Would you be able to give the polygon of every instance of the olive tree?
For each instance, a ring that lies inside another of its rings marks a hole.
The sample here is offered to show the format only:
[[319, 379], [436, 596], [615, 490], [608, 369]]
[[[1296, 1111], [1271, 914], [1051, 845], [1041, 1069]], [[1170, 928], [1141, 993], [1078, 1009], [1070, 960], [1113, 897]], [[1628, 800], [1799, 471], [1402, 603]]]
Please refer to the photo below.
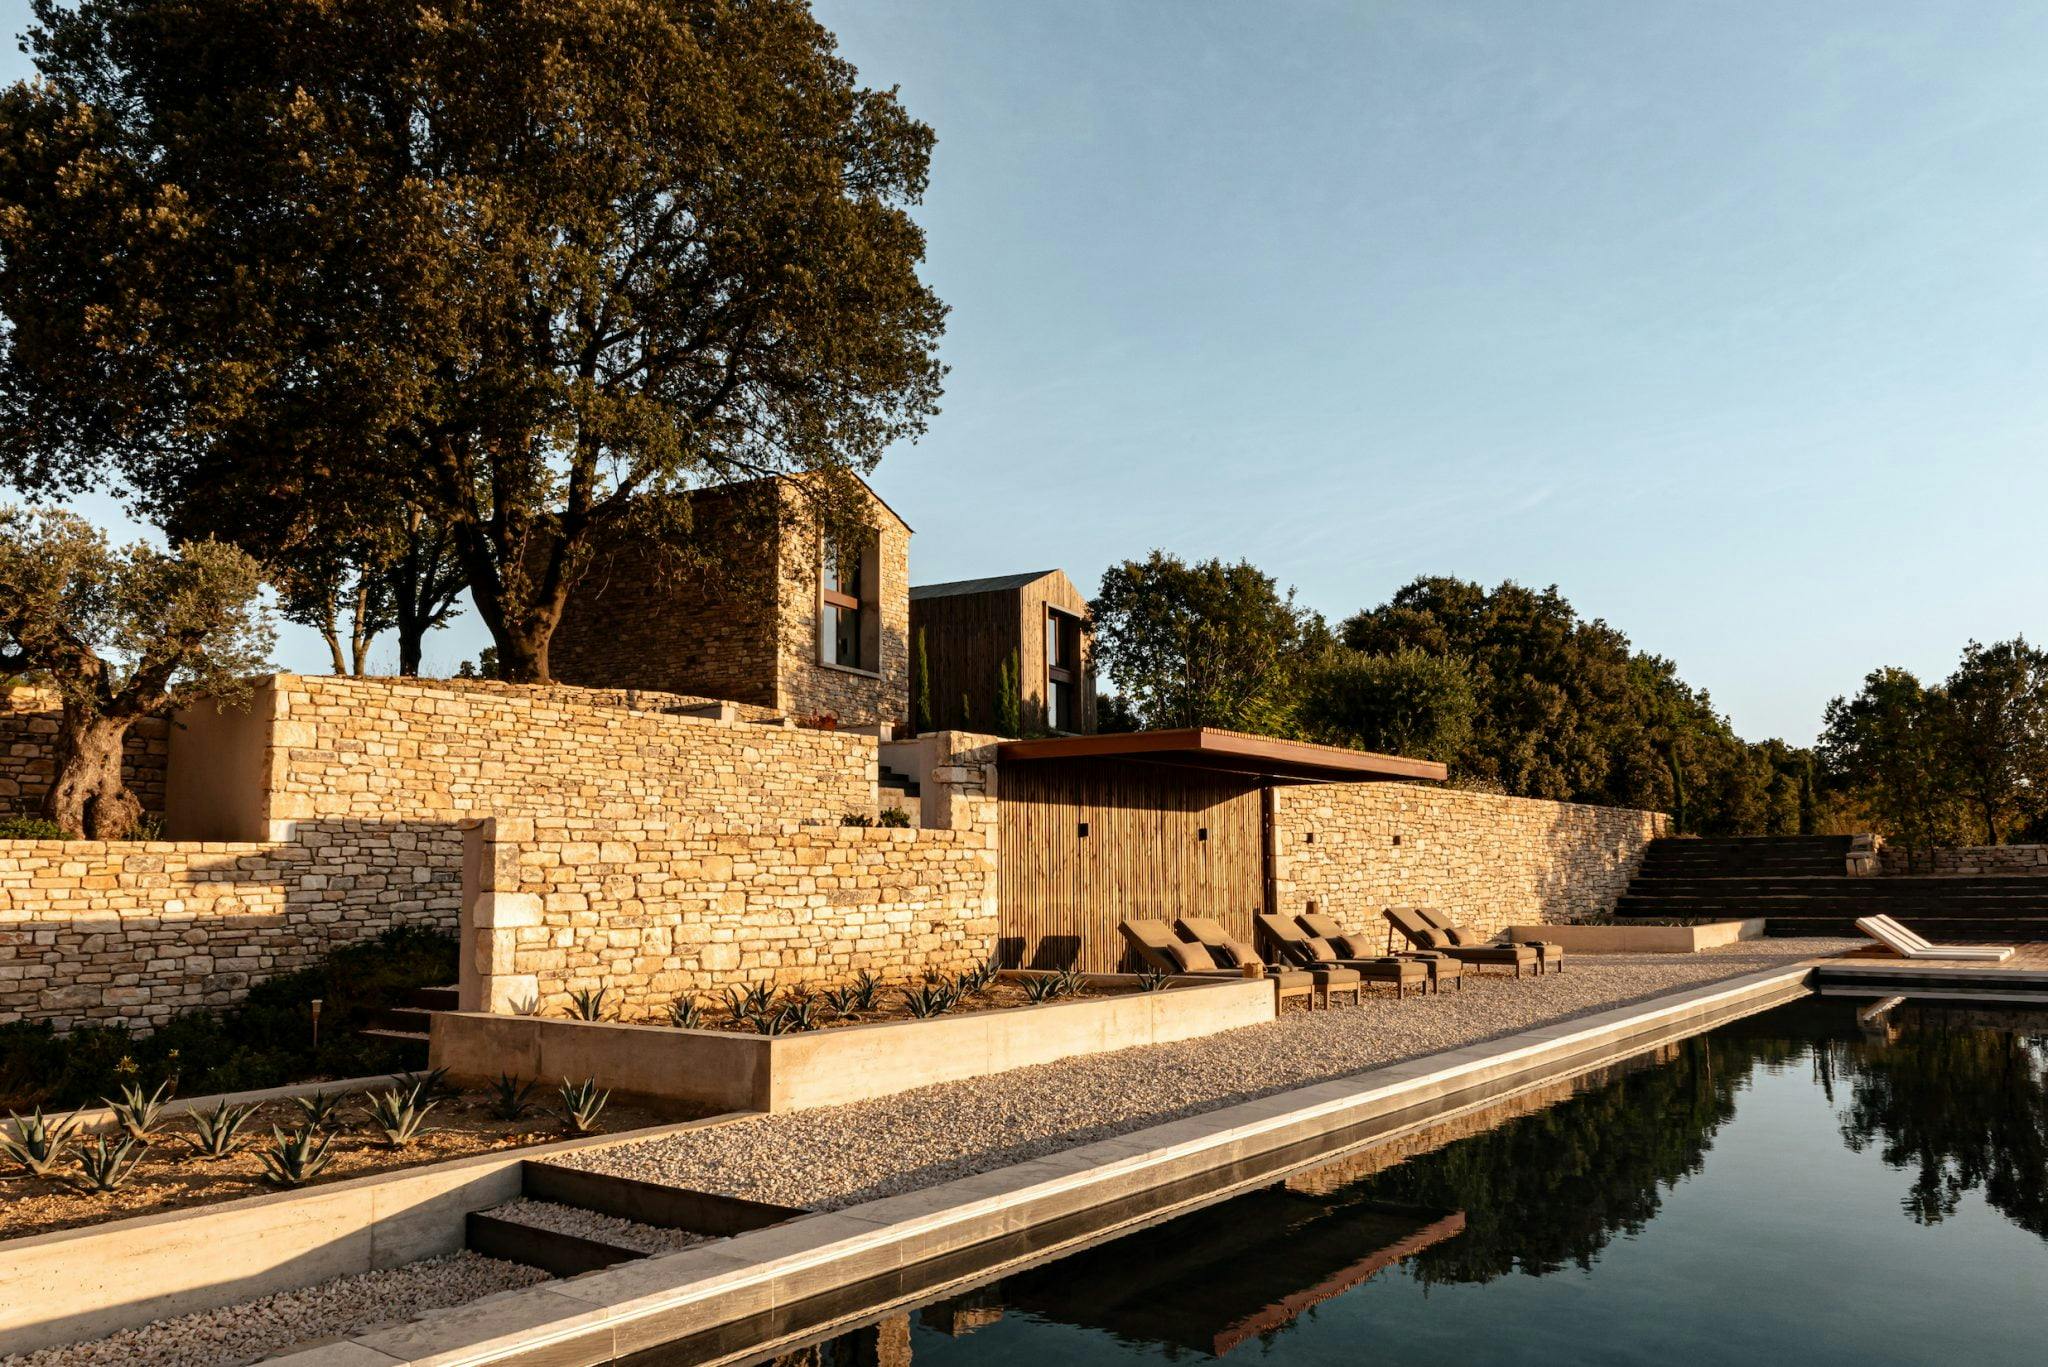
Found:
[[117, 549], [90, 522], [60, 509], [0, 508], [0, 677], [36, 676], [54, 686], [62, 699], [56, 775], [45, 800], [44, 815], [71, 835], [114, 840], [131, 834], [141, 814], [140, 803], [124, 784], [121, 759], [128, 730], [140, 718], [163, 715], [206, 694], [226, 702], [246, 695], [245, 676], [265, 667], [274, 636], [258, 597], [262, 573], [254, 560], [236, 547], [215, 541], [187, 541], [169, 552], [140, 543]]

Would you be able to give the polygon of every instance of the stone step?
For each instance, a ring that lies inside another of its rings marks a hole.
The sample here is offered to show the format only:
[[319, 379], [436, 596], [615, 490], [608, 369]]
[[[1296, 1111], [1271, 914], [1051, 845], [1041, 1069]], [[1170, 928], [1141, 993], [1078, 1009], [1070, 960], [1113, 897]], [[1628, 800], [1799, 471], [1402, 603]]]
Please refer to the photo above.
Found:
[[429, 1043], [429, 1035], [423, 1032], [381, 1027], [368, 1027], [359, 1032], [363, 1037], [417, 1045], [425, 1048]]

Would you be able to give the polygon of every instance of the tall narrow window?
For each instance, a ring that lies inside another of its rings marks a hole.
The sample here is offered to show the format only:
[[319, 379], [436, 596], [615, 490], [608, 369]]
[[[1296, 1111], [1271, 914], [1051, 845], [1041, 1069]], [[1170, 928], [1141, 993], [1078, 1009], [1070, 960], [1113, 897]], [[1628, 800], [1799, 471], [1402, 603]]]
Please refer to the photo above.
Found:
[[1045, 656], [1046, 662], [1046, 722], [1048, 729], [1058, 732], [1071, 732], [1079, 730], [1080, 619], [1069, 614], [1048, 608], [1046, 620]]
[[877, 543], [871, 538], [856, 544], [845, 544], [827, 537], [823, 550], [820, 590], [820, 661], [845, 668], [873, 671], [879, 668], [877, 595], [878, 563]]

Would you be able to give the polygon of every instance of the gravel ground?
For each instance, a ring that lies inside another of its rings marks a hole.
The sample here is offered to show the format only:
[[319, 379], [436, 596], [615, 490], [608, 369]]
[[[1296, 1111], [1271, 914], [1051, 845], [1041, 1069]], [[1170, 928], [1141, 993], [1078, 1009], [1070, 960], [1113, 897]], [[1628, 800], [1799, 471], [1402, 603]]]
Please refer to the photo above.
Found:
[[525, 1266], [464, 1252], [393, 1268], [339, 1278], [298, 1290], [149, 1324], [99, 1339], [0, 1359], [0, 1367], [84, 1367], [88, 1364], [118, 1364], [153, 1367], [233, 1367], [267, 1357], [295, 1344], [410, 1319], [423, 1313], [548, 1280], [548, 1274]]
[[1238, 1102], [1774, 966], [1852, 949], [1862, 942], [1843, 939], [1775, 939], [1748, 942], [1696, 955], [1574, 955], [1565, 972], [1532, 979], [1466, 969], [1464, 990], [1396, 1002], [1390, 994], [1369, 991], [1363, 1007], [1291, 1013], [1277, 1021], [1189, 1041], [1077, 1058], [835, 1107], [753, 1118], [658, 1139], [586, 1152], [558, 1160], [581, 1168], [785, 1205], [835, 1209], [974, 1174]]
[[616, 1248], [631, 1249], [653, 1255], [672, 1253], [712, 1241], [711, 1237], [634, 1221], [557, 1203], [521, 1198], [483, 1212], [511, 1222], [600, 1241]]

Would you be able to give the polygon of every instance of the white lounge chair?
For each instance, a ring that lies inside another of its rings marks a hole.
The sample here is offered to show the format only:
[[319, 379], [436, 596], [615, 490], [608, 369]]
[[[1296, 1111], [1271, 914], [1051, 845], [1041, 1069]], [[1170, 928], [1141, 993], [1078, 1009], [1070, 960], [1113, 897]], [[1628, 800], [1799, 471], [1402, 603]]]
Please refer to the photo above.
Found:
[[1889, 916], [1880, 915], [1856, 919], [1856, 927], [1903, 958], [1921, 960], [1933, 959], [1984, 962], [2003, 962], [2015, 953], [2012, 947], [1934, 945]]

